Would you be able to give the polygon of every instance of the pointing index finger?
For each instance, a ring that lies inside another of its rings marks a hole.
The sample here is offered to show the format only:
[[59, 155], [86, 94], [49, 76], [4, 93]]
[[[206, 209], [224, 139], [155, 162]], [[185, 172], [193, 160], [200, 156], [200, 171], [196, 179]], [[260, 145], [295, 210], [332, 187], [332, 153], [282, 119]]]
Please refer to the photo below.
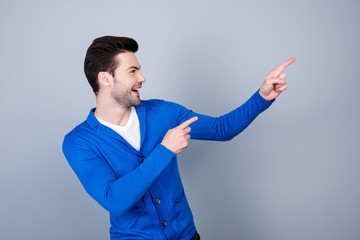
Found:
[[192, 123], [198, 120], [198, 117], [193, 117], [189, 119], [184, 122], [178, 126], [179, 128], [184, 129], [190, 125]]
[[288, 59], [286, 62], [283, 63], [279, 66], [270, 72], [266, 78], [266, 79], [278, 77], [278, 76], [282, 70], [283, 70], [288, 66], [294, 62], [296, 60], [293, 58]]

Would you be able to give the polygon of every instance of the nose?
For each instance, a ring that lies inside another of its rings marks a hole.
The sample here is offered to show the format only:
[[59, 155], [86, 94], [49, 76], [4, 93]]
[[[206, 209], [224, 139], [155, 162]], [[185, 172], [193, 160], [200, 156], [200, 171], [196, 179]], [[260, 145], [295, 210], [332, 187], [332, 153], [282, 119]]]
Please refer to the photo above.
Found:
[[146, 81], [145, 77], [139, 72], [139, 77], [138, 82], [140, 82], [141, 83]]

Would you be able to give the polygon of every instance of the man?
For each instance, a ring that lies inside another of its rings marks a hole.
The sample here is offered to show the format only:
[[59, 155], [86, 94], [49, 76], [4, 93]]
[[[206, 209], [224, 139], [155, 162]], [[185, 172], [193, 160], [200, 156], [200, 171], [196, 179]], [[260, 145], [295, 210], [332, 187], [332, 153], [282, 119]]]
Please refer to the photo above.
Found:
[[192, 214], [185, 195], [179, 174], [176, 155], [183, 151], [187, 146], [190, 138], [222, 141], [229, 140], [241, 132], [254, 120], [256, 116], [269, 107], [277, 96], [286, 89], [286, 75], [280, 72], [295, 60], [290, 59], [271, 72], [266, 78], [260, 89], [243, 105], [223, 116], [215, 118], [195, 113], [178, 104], [161, 100], [153, 100], [141, 101], [139, 90], [145, 81], [135, 54], [138, 48], [136, 41], [130, 38], [109, 36], [94, 39], [87, 52], [84, 65], [85, 74], [96, 96], [96, 108], [91, 109], [86, 121], [77, 126], [64, 137], [63, 151], [69, 163], [87, 192], [103, 207], [110, 212], [111, 227], [110, 232], [111, 239], [173, 239], [188, 240], [200, 239], [195, 227]]

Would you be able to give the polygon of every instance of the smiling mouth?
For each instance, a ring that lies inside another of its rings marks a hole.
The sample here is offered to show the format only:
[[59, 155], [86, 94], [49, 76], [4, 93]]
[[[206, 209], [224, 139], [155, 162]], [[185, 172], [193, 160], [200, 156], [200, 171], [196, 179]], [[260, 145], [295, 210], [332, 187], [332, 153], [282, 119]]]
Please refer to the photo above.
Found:
[[139, 96], [139, 91], [136, 89], [132, 89], [132, 92], [138, 96]]

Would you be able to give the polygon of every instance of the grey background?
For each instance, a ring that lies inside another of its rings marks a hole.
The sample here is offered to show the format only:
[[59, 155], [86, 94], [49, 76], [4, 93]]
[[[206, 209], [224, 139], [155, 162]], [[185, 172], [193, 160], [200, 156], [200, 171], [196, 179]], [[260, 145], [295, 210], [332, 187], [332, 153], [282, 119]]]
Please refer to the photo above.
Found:
[[243, 133], [227, 143], [192, 141], [188, 149], [179, 156], [180, 171], [198, 230], [204, 240], [232, 239], [271, 240], [360, 239], [359, 140], [359, 43], [360, 3], [356, 1], [194, 1], [177, 1], [0, 1], [0, 16], [1, 44], [0, 49], [1, 93], [0, 230], [0, 239], [109, 239], [109, 218], [107, 212], [86, 194], [61, 152], [63, 136], [86, 118], [91, 107], [95, 106], [95, 98], [83, 73], [83, 61], [87, 47], [94, 38], [104, 35], [131, 36], [139, 42], [140, 49], [137, 55], [147, 81], [141, 91], [142, 99], [159, 98], [177, 102], [200, 113], [216, 116], [226, 113], [245, 102], [261, 85], [266, 75], [275, 67], [292, 56], [297, 61], [285, 71], [288, 75], [288, 88], [267, 111], [262, 114]]

